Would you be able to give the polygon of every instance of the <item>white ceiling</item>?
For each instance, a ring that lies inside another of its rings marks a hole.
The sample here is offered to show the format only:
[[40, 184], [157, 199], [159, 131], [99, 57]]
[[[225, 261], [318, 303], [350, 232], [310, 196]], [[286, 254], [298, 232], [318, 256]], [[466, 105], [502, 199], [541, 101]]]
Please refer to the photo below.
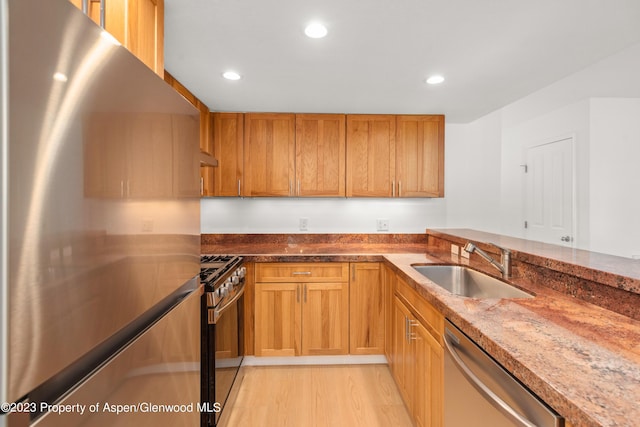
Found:
[[[165, 0], [165, 68], [214, 111], [234, 111], [352, 113], [445, 114], [448, 122], [466, 123], [482, 116], [640, 41], [640, 0], [325, 0], [312, 2], [307, 0]], [[309, 39], [304, 34], [304, 25], [313, 20], [323, 21], [330, 31], [325, 39]], [[435, 73], [443, 74], [447, 80], [437, 87], [424, 84], [425, 77]], [[229, 69], [239, 72], [244, 78], [234, 82], [223, 79], [220, 74]]]

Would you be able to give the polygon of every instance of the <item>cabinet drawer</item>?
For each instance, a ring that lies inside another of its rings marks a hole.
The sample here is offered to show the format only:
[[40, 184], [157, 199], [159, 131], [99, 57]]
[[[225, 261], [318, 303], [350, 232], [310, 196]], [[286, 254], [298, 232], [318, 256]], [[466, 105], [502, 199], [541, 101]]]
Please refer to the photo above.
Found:
[[256, 282], [347, 282], [349, 279], [349, 263], [257, 263], [255, 268]]
[[443, 346], [444, 318], [441, 313], [405, 282], [402, 277], [398, 276], [396, 283], [396, 294], [400, 296], [407, 303], [417, 316], [425, 325], [429, 331], [438, 341]]

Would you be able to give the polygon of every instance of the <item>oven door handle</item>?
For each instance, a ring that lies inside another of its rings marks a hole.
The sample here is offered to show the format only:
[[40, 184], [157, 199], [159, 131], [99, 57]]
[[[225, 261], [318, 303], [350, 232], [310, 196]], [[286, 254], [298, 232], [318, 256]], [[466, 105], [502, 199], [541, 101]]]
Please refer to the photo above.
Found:
[[234, 295], [231, 300], [224, 304], [221, 308], [217, 309], [215, 309], [214, 314], [214, 319], [213, 324], [216, 324], [218, 319], [223, 315], [225, 311], [239, 299], [243, 294], [245, 290], [245, 284], [243, 283], [239, 290]]

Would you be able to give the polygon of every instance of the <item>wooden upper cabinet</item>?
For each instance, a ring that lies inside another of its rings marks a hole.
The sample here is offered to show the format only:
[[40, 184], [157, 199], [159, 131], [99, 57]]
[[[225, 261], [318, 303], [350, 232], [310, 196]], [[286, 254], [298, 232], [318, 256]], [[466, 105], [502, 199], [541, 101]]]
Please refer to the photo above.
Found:
[[[156, 73], [162, 77], [164, 72], [164, 0], [102, 0], [104, 4], [104, 28], [124, 46]], [[101, 4], [100, 0], [88, 0], [88, 5], [87, 15], [97, 24], [101, 25], [100, 10]], [[70, 0], [77, 8], [82, 9], [82, 0]]]
[[440, 115], [418, 116], [404, 116], [397, 116], [396, 159], [396, 178], [397, 184], [396, 197], [444, 197], [444, 116]]
[[289, 196], [294, 194], [295, 164], [295, 114], [250, 113], [245, 115], [244, 156], [244, 183], [243, 196], [253, 197], [258, 196]]
[[396, 115], [347, 115], [346, 140], [347, 162], [346, 168], [347, 174], [346, 193], [347, 197], [388, 197], [393, 196], [395, 173], [395, 155]]
[[218, 162], [218, 166], [214, 168], [215, 173], [214, 182], [214, 196], [240, 196], [242, 192], [243, 164], [244, 115], [240, 113], [212, 113], [214, 137], [214, 155]]
[[296, 172], [295, 195], [313, 197], [345, 197], [345, 116], [328, 114], [296, 114], [296, 138], [295, 142], [296, 152], [295, 168]]

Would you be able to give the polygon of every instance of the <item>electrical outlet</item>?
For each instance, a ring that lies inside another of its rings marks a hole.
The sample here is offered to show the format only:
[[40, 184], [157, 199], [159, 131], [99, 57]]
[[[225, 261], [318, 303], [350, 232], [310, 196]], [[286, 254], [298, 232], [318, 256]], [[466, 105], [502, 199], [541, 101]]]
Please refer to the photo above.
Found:
[[376, 224], [377, 225], [376, 227], [377, 231], [388, 231], [389, 229], [389, 220], [387, 219], [377, 219]]
[[308, 229], [308, 218], [299, 218], [299, 230], [302, 231], [307, 231]]
[[451, 253], [456, 256], [459, 255], [460, 251], [460, 247], [458, 245], [452, 244], [451, 245]]

